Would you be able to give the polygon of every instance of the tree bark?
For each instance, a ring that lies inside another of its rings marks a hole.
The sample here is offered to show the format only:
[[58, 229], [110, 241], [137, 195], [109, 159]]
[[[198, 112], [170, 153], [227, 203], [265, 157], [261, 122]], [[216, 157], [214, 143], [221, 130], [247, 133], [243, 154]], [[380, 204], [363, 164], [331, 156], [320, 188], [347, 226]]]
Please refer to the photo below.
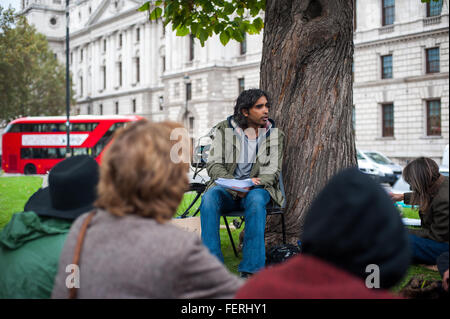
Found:
[[[272, 108], [270, 112], [276, 124], [286, 135], [284, 149], [283, 176], [287, 200], [285, 216], [288, 242], [295, 243], [300, 238], [306, 213], [312, 201], [331, 177], [344, 168], [356, 165], [357, 161], [352, 123], [352, 98], [353, 20], [353, 0], [267, 0], [266, 6], [260, 87], [272, 97]], [[266, 234], [266, 246], [270, 247], [281, 241], [281, 231], [279, 216], [270, 216], [267, 221]]]

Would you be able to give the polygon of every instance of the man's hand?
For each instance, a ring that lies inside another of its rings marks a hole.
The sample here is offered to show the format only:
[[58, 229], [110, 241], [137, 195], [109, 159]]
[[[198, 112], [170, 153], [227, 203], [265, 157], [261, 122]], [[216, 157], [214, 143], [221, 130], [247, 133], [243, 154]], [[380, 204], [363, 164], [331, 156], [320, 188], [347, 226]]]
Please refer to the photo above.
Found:
[[257, 185], [261, 185], [259, 184], [261, 183], [260, 178], [253, 178], [251, 179], [253, 183], [253, 184]]
[[404, 199], [404, 194], [395, 194], [390, 192], [389, 194], [391, 197], [391, 198], [394, 202], [403, 201]]

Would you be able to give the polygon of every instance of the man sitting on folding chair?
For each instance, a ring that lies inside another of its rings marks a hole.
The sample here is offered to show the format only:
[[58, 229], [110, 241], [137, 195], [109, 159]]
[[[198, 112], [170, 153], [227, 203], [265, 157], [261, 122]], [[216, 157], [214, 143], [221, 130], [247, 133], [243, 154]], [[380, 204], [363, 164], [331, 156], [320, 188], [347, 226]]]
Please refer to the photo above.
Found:
[[[202, 239], [213, 255], [224, 261], [221, 249], [219, 230], [221, 213], [239, 210], [245, 210], [245, 232], [243, 244], [243, 258], [238, 269], [244, 279], [265, 266], [265, 244], [264, 237], [266, 218], [266, 206], [271, 200], [277, 205], [282, 206], [284, 200], [280, 187], [279, 178], [282, 164], [284, 135], [282, 131], [276, 128], [273, 120], [268, 117], [270, 102], [269, 96], [263, 91], [258, 89], [250, 89], [242, 92], [237, 99], [233, 115], [216, 125], [207, 165], [207, 172], [211, 179], [208, 183], [206, 192], [203, 196], [200, 208], [201, 216]], [[251, 179], [254, 185], [245, 192], [231, 190], [215, 184], [217, 178], [238, 179]]]

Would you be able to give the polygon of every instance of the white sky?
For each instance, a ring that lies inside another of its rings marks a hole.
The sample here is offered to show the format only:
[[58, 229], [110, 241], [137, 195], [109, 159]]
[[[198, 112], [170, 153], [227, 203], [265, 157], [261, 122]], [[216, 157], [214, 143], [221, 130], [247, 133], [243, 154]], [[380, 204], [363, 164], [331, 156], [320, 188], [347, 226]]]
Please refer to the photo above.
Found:
[[21, 0], [0, 0], [1, 7], [8, 8], [10, 4], [14, 8], [16, 12], [20, 10], [21, 8]]

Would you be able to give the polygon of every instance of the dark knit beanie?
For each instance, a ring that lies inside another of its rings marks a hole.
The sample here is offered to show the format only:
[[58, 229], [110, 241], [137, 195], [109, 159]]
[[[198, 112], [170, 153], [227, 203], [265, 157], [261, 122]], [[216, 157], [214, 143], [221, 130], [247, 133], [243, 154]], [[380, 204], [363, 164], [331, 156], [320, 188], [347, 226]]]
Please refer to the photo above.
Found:
[[410, 251], [407, 233], [401, 219], [399, 212], [385, 190], [367, 175], [362, 173], [356, 168], [351, 168], [343, 171], [333, 177], [312, 203], [305, 219], [304, 230], [301, 240], [304, 253], [318, 257], [335, 265], [363, 279], [367, 278], [370, 272], [366, 272], [366, 267], [372, 264], [378, 265], [380, 272], [380, 288], [387, 288], [392, 287], [405, 275], [410, 263]]

